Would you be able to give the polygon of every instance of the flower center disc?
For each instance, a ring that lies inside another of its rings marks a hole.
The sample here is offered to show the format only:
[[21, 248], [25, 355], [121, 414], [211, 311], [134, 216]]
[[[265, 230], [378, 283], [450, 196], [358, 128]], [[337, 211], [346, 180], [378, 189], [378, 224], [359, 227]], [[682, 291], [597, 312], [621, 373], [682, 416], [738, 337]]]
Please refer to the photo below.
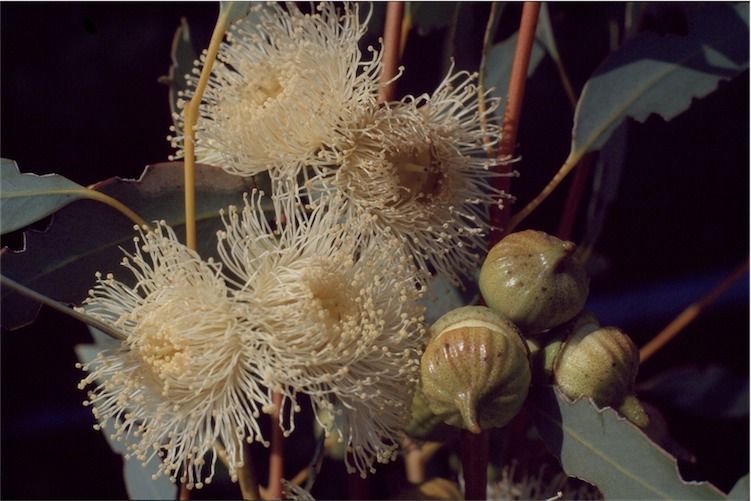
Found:
[[173, 325], [164, 321], [164, 317], [152, 318], [159, 313], [158, 309], [143, 320], [137, 328], [137, 343], [133, 348], [153, 374], [159, 381], [164, 382], [177, 379], [185, 372], [188, 360], [188, 356], [178, 344], [179, 337]]
[[434, 160], [430, 150], [426, 149], [408, 153], [399, 153], [387, 158], [397, 171], [400, 195], [397, 205], [414, 199], [423, 202], [427, 202], [440, 192], [443, 177], [439, 165]]
[[250, 80], [243, 90], [242, 95], [242, 102], [252, 109], [263, 109], [267, 103], [278, 97], [283, 92], [283, 86], [277, 77], [276, 73], [269, 68], [268, 71], [263, 71], [254, 78], [250, 78]]

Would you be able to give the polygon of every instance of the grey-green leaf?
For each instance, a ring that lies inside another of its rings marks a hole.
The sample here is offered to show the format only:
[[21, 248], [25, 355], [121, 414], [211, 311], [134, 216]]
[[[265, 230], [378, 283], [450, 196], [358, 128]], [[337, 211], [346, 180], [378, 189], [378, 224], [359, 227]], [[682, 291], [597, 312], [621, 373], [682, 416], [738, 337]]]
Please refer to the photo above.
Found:
[[463, 299], [458, 289], [442, 274], [437, 274], [432, 276], [428, 284], [426, 293], [420, 302], [426, 309], [425, 314], [425, 321], [429, 325], [446, 313], [465, 304]]
[[220, 1], [220, 17], [225, 16], [227, 17], [227, 26], [231, 25], [233, 22], [246, 17], [252, 3], [248, 1]]
[[[145, 466], [134, 456], [129, 459], [123, 458], [123, 466], [124, 482], [130, 499], [140, 499], [171, 500], [176, 498], [177, 488], [168, 478], [161, 476], [155, 480], [151, 478], [158, 470], [158, 457], [152, 458]], [[94, 344], [82, 344], [74, 347], [80, 363], [85, 364], [91, 362], [101, 350], [116, 348], [119, 344], [96, 329], [90, 328], [90, 332], [94, 339]], [[116, 440], [110, 436], [114, 433], [113, 424], [109, 423], [101, 429], [104, 437], [114, 452], [124, 456], [127, 452], [127, 444]]]
[[[43, 232], [29, 231], [25, 232], [25, 250], [17, 252], [5, 250], [0, 258], [3, 274], [44, 295], [65, 303], [79, 303], [93, 284], [95, 271], [115, 273], [118, 278], [125, 281], [132, 275], [119, 265], [123, 255], [120, 247], [132, 252], [134, 232], [132, 222], [106, 205], [90, 200], [81, 200], [57, 212], [49, 229]], [[180, 238], [184, 237], [184, 213], [183, 168], [181, 162], [167, 162], [147, 167], [139, 180], [125, 180], [114, 178], [98, 184], [96, 188], [129, 206], [148, 221], [164, 220], [173, 227]], [[242, 193], [251, 187], [246, 179], [227, 174], [218, 168], [198, 164], [196, 168], [196, 183], [198, 250], [203, 257], [216, 255], [216, 232], [221, 226], [219, 210], [233, 204], [242, 204]], [[34, 321], [39, 305], [3, 288], [2, 293], [3, 326], [10, 329], [26, 325]]]
[[747, 474], [738, 480], [728, 495], [728, 500], [748, 501], [750, 495], [749, 482], [749, 475]]
[[25, 227], [55, 212], [66, 205], [78, 199], [82, 198], [86, 188], [62, 176], [56, 174], [38, 175], [21, 173], [15, 161], [3, 158], [0, 161], [0, 228], [3, 234]]
[[[191, 41], [189, 26], [185, 18], [181, 18], [181, 23], [175, 33], [172, 44], [171, 53], [172, 64], [170, 67], [168, 77], [164, 80], [169, 86], [169, 99], [170, 109], [173, 116], [179, 115], [181, 111], [178, 106], [178, 101], [182, 95], [189, 87], [187, 76], [192, 72], [194, 66], [194, 62], [197, 58], [194, 48]], [[179, 125], [178, 121], [173, 119], [177, 128]]]
[[[518, 31], [503, 41], [495, 44], [489, 49], [487, 57], [485, 80], [485, 84], [486, 88], [495, 88], [494, 95], [502, 98], [502, 106], [504, 106], [508, 93], [508, 89], [512, 64], [518, 36]], [[539, 36], [541, 28], [538, 26], [534, 44], [531, 52], [527, 75], [531, 77], [545, 56], [546, 50]], [[497, 114], [502, 115], [502, 108]]]
[[655, 444], [641, 431], [609, 408], [598, 410], [590, 399], [582, 399], [572, 403], [551, 386], [531, 387], [526, 405], [543, 440], [550, 451], [560, 459], [562, 467], [567, 474], [584, 480], [598, 487], [606, 499], [724, 499], [724, 495], [709, 483], [685, 482], [680, 477], [675, 458]]
[[644, 122], [651, 114], [658, 114], [668, 121], [690, 107], [692, 99], [703, 97], [715, 90], [720, 80], [730, 79], [748, 67], [749, 4], [722, 4], [709, 5], [688, 17], [688, 32], [687, 36], [661, 35], [653, 33], [640, 33], [610, 55], [585, 85], [575, 115], [571, 157], [578, 158], [585, 153], [602, 147], [618, 125], [627, 117]]

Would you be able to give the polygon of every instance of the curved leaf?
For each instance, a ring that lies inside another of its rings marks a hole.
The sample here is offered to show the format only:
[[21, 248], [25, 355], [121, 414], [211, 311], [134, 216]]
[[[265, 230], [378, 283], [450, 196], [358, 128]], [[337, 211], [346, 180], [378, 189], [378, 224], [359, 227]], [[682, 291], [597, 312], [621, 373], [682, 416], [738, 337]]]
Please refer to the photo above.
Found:
[[584, 480], [597, 486], [607, 499], [724, 499], [724, 495], [709, 483], [684, 482], [680, 477], [675, 458], [649, 440], [645, 434], [611, 409], [598, 410], [588, 398], [571, 403], [551, 386], [530, 388], [526, 405], [547, 447], [560, 459], [562, 467], [567, 474]]
[[175, 32], [171, 48], [171, 59], [172, 63], [169, 69], [168, 76], [160, 78], [160, 81], [169, 85], [169, 103], [175, 127], [180, 127], [179, 121], [173, 118], [181, 113], [178, 104], [183, 92], [189, 88], [187, 76], [191, 73], [194, 68], [193, 63], [197, 59], [191, 39], [189, 26], [185, 18], [181, 18], [180, 25]]
[[21, 173], [15, 161], [3, 158], [0, 161], [0, 228], [3, 234], [25, 227], [53, 213], [70, 203], [84, 197], [86, 188], [62, 176], [55, 174], [38, 175], [29, 173]]
[[740, 500], [738, 501], [748, 500], [750, 492], [749, 485], [749, 475], [747, 474], [738, 480], [728, 495], [728, 499], [733, 500]]
[[[55, 214], [52, 225], [45, 232], [29, 231], [25, 232], [25, 250], [16, 253], [5, 249], [0, 259], [4, 275], [42, 294], [66, 303], [79, 303], [93, 283], [95, 271], [112, 272], [125, 278], [130, 274], [119, 274], [119, 263], [123, 255], [119, 247], [131, 248], [134, 234], [133, 225], [127, 218], [103, 204], [88, 200], [81, 200], [64, 208]], [[124, 203], [148, 220], [164, 220], [173, 227], [180, 237], [184, 234], [183, 168], [181, 162], [166, 162], [147, 167], [139, 180], [126, 180], [115, 178], [100, 183], [94, 188]], [[198, 250], [205, 258], [216, 254], [215, 232], [220, 228], [219, 210], [229, 205], [242, 203], [241, 194], [250, 187], [249, 182], [240, 177], [230, 175], [215, 167], [197, 164], [196, 183]], [[39, 305], [3, 288], [2, 293], [3, 326], [10, 329], [26, 325], [34, 320]]]
[[226, 16], [227, 22], [227, 26], [238, 20], [245, 17], [247, 15], [251, 5], [251, 2], [247, 1], [220, 1], [220, 17]]
[[430, 325], [443, 315], [449, 311], [459, 307], [464, 306], [465, 303], [458, 289], [442, 274], [435, 274], [431, 278], [427, 285], [427, 289], [425, 294], [419, 302], [425, 307], [425, 320], [426, 324]]
[[729, 79], [748, 67], [748, 18], [749, 4], [720, 4], [707, 6], [688, 18], [688, 34], [684, 36], [661, 36], [654, 33], [641, 33], [610, 55], [585, 85], [576, 110], [570, 158], [577, 158], [587, 152], [601, 148], [618, 125], [628, 116], [642, 122], [652, 114], [657, 114], [668, 120], [688, 109], [692, 99], [705, 96], [715, 90], [720, 80]]
[[[497, 111], [498, 116], [502, 116], [507, 96], [511, 70], [518, 37], [518, 31], [501, 42], [492, 45], [488, 51], [486, 67], [485, 82], [487, 88], [495, 88], [494, 95], [500, 97], [502, 100], [501, 108]], [[527, 74], [530, 78], [534, 73], [546, 54], [546, 50], [540, 37], [541, 28], [538, 26], [535, 39], [530, 57]]]

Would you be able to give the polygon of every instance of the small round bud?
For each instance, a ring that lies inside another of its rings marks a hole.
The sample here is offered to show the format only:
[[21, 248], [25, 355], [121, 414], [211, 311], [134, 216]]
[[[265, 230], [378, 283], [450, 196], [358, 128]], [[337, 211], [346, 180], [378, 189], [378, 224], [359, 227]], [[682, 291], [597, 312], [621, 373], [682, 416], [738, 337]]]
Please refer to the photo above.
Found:
[[633, 389], [639, 366], [639, 353], [637, 348], [628, 336], [615, 327], [604, 327], [592, 330], [591, 325], [585, 324], [567, 338], [554, 362], [553, 370], [555, 383], [568, 398], [591, 397], [597, 405], [613, 407], [636, 425], [643, 427], [648, 424], [648, 417], [639, 403], [633, 395]]
[[421, 384], [430, 410], [448, 424], [478, 433], [487, 428], [504, 426], [517, 414], [527, 394], [530, 381], [530, 371], [527, 348], [517, 328], [510, 322], [483, 306], [468, 306], [453, 310], [437, 320], [431, 329], [432, 337], [425, 348], [421, 361]]
[[484, 262], [479, 276], [479, 286], [486, 304], [492, 309], [513, 322], [527, 334], [537, 333], [560, 325], [574, 317], [583, 307], [587, 298], [589, 281], [583, 261], [574, 254], [576, 247], [572, 242], [563, 241], [543, 232], [528, 230], [508, 235], [491, 249]]

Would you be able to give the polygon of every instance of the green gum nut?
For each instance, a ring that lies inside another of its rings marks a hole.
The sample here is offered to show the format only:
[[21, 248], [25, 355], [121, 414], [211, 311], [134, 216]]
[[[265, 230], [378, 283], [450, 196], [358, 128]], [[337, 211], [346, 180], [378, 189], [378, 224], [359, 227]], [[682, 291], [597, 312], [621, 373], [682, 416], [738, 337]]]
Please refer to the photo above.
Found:
[[553, 368], [555, 360], [566, 339], [576, 332], [590, 332], [599, 328], [600, 324], [591, 312], [583, 311], [571, 320], [562, 325], [542, 334], [525, 339], [530, 352], [530, 360], [532, 371], [532, 384], [551, 384], [553, 379]]
[[440, 416], [436, 416], [430, 408], [427, 397], [424, 394], [421, 383], [418, 383], [414, 393], [410, 408], [410, 422], [405, 428], [405, 432], [411, 437], [420, 440], [444, 441], [452, 436], [457, 430], [445, 424]]
[[421, 386], [430, 410], [447, 424], [477, 433], [485, 429], [504, 426], [517, 414], [526, 397], [531, 377], [527, 348], [519, 331], [514, 324], [485, 307], [477, 306], [468, 306], [453, 310], [437, 320], [431, 328], [431, 337], [421, 359]]
[[528, 230], [510, 234], [494, 246], [487, 255], [480, 272], [479, 285], [484, 300], [490, 308], [512, 321], [527, 334], [535, 334], [563, 324], [581, 311], [587, 299], [589, 282], [584, 263], [574, 252], [577, 247], [571, 242], [564, 241], [540, 231]]
[[644, 427], [648, 425], [649, 420], [642, 406], [633, 394], [633, 389], [639, 366], [639, 353], [637, 348], [628, 336], [615, 327], [602, 327], [593, 330], [589, 324], [585, 324], [568, 337], [554, 360], [553, 370], [555, 383], [568, 398], [591, 397], [597, 405], [613, 407], [637, 426]]

